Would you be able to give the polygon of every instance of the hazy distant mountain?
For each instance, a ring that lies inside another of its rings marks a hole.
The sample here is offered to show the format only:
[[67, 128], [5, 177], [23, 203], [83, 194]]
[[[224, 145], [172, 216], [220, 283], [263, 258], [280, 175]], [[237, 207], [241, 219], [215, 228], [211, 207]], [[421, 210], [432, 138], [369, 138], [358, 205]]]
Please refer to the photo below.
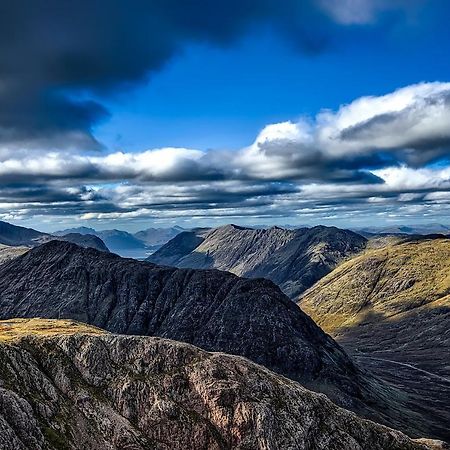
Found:
[[159, 247], [165, 244], [171, 239], [180, 233], [186, 231], [183, 228], [176, 226], [168, 228], [149, 228], [145, 230], [140, 231], [134, 234], [134, 237], [142, 241], [146, 244], [151, 247]]
[[450, 234], [450, 226], [445, 225], [437, 223], [433, 223], [429, 224], [403, 225], [394, 225], [383, 227], [366, 227], [354, 230], [357, 232], [372, 234], [400, 234], [421, 235], [441, 233], [442, 234]]
[[109, 252], [108, 248], [105, 244], [102, 239], [97, 236], [90, 234], [69, 233], [62, 236], [54, 237], [56, 236], [50, 236], [49, 240], [57, 239], [74, 243], [82, 247], [89, 248], [93, 248], [105, 252]]
[[[0, 221], [0, 243], [3, 244], [14, 247], [33, 247], [55, 239], [55, 236], [47, 233], [40, 232], [30, 228], [21, 227]], [[57, 238], [59, 239], [74, 243], [84, 247], [91, 247], [103, 251], [109, 251], [101, 239], [91, 234], [90, 235], [86, 235], [75, 232], [70, 233], [63, 233]], [[15, 253], [11, 251], [10, 254], [12, 255]]]
[[84, 227], [77, 227], [59, 231], [52, 234], [57, 235], [66, 235], [70, 233], [89, 234], [97, 236], [104, 242], [111, 251], [125, 257], [130, 257], [139, 259], [143, 259], [156, 250], [183, 230], [179, 227], [165, 228], [151, 228], [139, 232], [134, 235], [125, 231], [115, 229], [98, 231], [92, 228]]
[[182, 268], [213, 268], [229, 271], [238, 275], [252, 278], [265, 277], [277, 283], [287, 295], [294, 298], [329, 272], [344, 259], [361, 251], [366, 246], [366, 238], [351, 231], [321, 226], [291, 230], [275, 227], [267, 229], [256, 229], [229, 225], [213, 229], [201, 229], [179, 234], [146, 260], [159, 264], [172, 265]]
[[279, 376], [243, 358], [221, 353], [208, 353], [191, 345], [159, 338], [112, 335], [73, 321], [24, 320], [0, 321], [0, 359], [4, 363], [0, 372], [0, 427], [2, 448], [34, 450], [64, 448], [69, 450], [90, 449], [199, 449], [283, 449], [340, 450], [361, 449], [382, 450], [436, 450], [442, 446], [437, 441], [414, 441], [401, 433], [358, 417], [336, 406], [323, 396], [307, 390], [297, 383]]

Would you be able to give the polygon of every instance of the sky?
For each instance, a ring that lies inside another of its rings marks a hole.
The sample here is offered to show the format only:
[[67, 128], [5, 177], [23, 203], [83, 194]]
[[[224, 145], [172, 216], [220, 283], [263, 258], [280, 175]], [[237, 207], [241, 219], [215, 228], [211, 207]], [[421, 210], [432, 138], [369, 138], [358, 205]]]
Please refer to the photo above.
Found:
[[116, 228], [133, 231], [153, 226], [213, 226], [231, 222], [246, 225], [333, 225], [347, 227], [438, 222], [450, 225], [450, 14], [450, 3], [445, 0], [161, 0], [0, 1], [0, 220], [48, 231], [82, 225], [99, 229]]

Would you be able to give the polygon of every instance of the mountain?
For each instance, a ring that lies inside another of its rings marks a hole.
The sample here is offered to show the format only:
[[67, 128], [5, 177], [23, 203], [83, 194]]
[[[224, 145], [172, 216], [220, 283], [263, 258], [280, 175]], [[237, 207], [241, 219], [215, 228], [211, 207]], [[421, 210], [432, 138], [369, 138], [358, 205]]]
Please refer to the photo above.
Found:
[[166, 243], [181, 232], [185, 231], [183, 228], [176, 226], [168, 228], [149, 228], [145, 230], [140, 231], [134, 234], [134, 237], [143, 242], [148, 246], [156, 249], [160, 247]]
[[450, 367], [448, 357], [450, 353], [450, 238], [424, 238], [369, 251], [343, 264], [303, 294], [299, 304], [322, 328], [336, 339], [361, 363], [391, 384], [401, 386], [435, 406], [450, 424]]
[[33, 229], [14, 225], [10, 224], [6, 222], [0, 221], [0, 243], [5, 245], [12, 246], [32, 246], [39, 245], [42, 241], [46, 239], [48, 235]]
[[346, 258], [359, 252], [365, 247], [367, 239], [351, 231], [321, 226], [291, 230], [275, 227], [267, 229], [254, 229], [241, 227], [234, 225], [229, 225], [209, 230], [204, 229], [181, 233], [153, 254], [147, 260], [156, 264], [173, 265], [180, 268], [214, 268], [231, 272], [241, 276], [255, 278], [262, 277], [267, 278], [278, 284], [287, 295], [294, 298], [330, 271]]
[[53, 235], [60, 236], [75, 233], [85, 235], [89, 234], [94, 235], [101, 239], [106, 245], [110, 251], [125, 257], [139, 258], [144, 258], [149, 254], [150, 250], [144, 242], [126, 231], [116, 230], [106, 230], [98, 231], [92, 228], [84, 227], [78, 227], [54, 232]]
[[55, 232], [54, 235], [60, 236], [75, 233], [84, 235], [88, 234], [97, 236], [103, 241], [111, 251], [125, 257], [129, 257], [139, 259], [144, 259], [151, 253], [158, 249], [184, 229], [176, 226], [169, 228], [151, 228], [132, 234], [125, 231], [113, 229], [114, 230], [104, 230], [98, 231], [92, 228], [84, 227], [78, 227]]
[[29, 247], [22, 246], [16, 247], [0, 244], [0, 264], [1, 264], [23, 254], [29, 250]]
[[444, 449], [444, 443], [427, 440], [412, 440], [402, 433], [360, 418], [330, 402], [326, 397], [307, 390], [295, 382], [279, 376], [243, 358], [219, 353], [209, 353], [190, 345], [159, 338], [113, 335], [73, 322], [41, 319], [20, 320], [0, 321], [0, 358], [2, 365], [0, 372], [0, 431], [3, 449], [31, 450], [50, 449], [170, 449], [279, 449], [343, 450], [369, 448], [373, 450], [409, 450]]
[[388, 423], [415, 436], [439, 437], [444, 434], [441, 416], [431, 404], [419, 405], [402, 392], [391, 388], [364, 370], [360, 370], [342, 349], [268, 279], [243, 279], [229, 273], [215, 270], [198, 270], [163, 267], [81, 247], [65, 242], [52, 241], [0, 266], [0, 305], [1, 319], [20, 317], [66, 318], [81, 321], [116, 333], [158, 336], [191, 343], [209, 351], [219, 351], [246, 357], [311, 389], [323, 392], [340, 405], [381, 422]]
[[95, 235], [89, 234], [70, 233], [65, 235], [56, 237], [52, 235], [48, 240], [61, 240], [73, 243], [86, 248], [93, 248], [105, 252], [109, 252], [109, 249], [101, 239]]
[[[55, 236], [32, 229], [13, 225], [6, 222], [0, 221], [0, 243], [12, 247], [33, 247], [55, 239]], [[103, 251], [109, 251], [102, 240], [95, 236], [91, 235], [87, 235], [83, 236], [82, 234], [73, 232], [68, 234], [65, 233], [57, 238], [59, 239], [74, 243], [84, 247], [91, 247]], [[10, 251], [10, 255], [14, 254], [14, 251]], [[20, 252], [18, 249], [15, 253]]]
[[301, 297], [300, 305], [323, 329], [347, 344], [369, 353], [374, 352], [380, 355], [390, 355], [401, 362], [412, 362], [422, 369], [436, 372], [450, 378], [450, 367], [443, 363], [450, 352], [450, 336], [447, 330], [450, 317], [450, 239], [443, 238], [412, 241], [369, 251], [343, 264], [321, 280]]
[[402, 234], [421, 235], [441, 233], [442, 234], [450, 234], [450, 226], [445, 225], [437, 223], [431, 223], [429, 224], [401, 225], [394, 225], [382, 227], [367, 227], [355, 230], [355, 231], [364, 235], [377, 234]]

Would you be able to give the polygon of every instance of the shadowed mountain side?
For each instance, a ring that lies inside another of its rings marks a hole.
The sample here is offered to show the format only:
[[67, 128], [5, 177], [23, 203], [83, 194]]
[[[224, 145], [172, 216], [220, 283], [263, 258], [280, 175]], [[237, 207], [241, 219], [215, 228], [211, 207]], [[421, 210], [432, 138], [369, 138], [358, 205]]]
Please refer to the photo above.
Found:
[[149, 449], [251, 449], [348, 450], [352, 449], [391, 450], [410, 450], [443, 449], [445, 444], [427, 440], [413, 441], [401, 433], [360, 418], [330, 402], [325, 396], [308, 391], [297, 383], [279, 376], [241, 357], [203, 351], [191, 345], [158, 338], [110, 335], [75, 322], [39, 320], [0, 321], [0, 427], [2, 450], [54, 450], [62, 448], [70, 450], [115, 448], [140, 450]]
[[277, 284], [289, 297], [294, 298], [329, 272], [346, 258], [359, 252], [365, 247], [367, 239], [353, 232], [332, 227], [321, 226], [291, 230], [274, 227], [267, 229], [253, 229], [230, 225], [210, 230], [203, 230], [181, 233], [148, 258], [147, 260], [159, 264], [172, 265], [181, 268], [192, 268], [203, 269], [214, 268], [231, 272], [241, 276], [253, 278], [268, 278]]
[[[107, 252], [109, 251], [104, 242], [96, 236], [87, 234], [73, 233], [65, 234], [58, 237], [29, 228], [22, 227], [10, 224], [6, 222], [0, 221], [0, 244], [6, 245], [12, 247], [34, 247], [56, 239], [72, 242], [83, 247], [88, 247]], [[12, 250], [9, 255], [13, 255]], [[19, 249], [16, 253], [20, 253]]]

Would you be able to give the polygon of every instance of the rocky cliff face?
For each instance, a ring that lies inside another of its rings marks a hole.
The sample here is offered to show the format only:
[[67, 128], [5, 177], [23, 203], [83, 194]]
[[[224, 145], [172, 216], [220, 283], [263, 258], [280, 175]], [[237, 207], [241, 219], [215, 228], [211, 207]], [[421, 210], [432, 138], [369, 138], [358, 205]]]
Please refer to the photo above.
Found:
[[196, 449], [232, 449], [387, 450], [420, 450], [444, 448], [439, 442], [420, 442], [412, 440], [401, 433], [360, 418], [334, 405], [325, 396], [308, 391], [297, 383], [275, 374], [240, 357], [206, 352], [190, 345], [157, 338], [111, 335], [66, 321], [18, 321], [0, 322], [0, 441], [2, 450], [80, 449]]
[[229, 271], [238, 275], [253, 278], [263, 277], [274, 281], [289, 297], [294, 298], [330, 271], [346, 258], [362, 250], [366, 244], [365, 238], [353, 232], [332, 227], [318, 227], [289, 230], [276, 227], [256, 230], [230, 225], [215, 229], [181, 233], [147, 259], [158, 264], [172, 265], [182, 268], [213, 268]]

